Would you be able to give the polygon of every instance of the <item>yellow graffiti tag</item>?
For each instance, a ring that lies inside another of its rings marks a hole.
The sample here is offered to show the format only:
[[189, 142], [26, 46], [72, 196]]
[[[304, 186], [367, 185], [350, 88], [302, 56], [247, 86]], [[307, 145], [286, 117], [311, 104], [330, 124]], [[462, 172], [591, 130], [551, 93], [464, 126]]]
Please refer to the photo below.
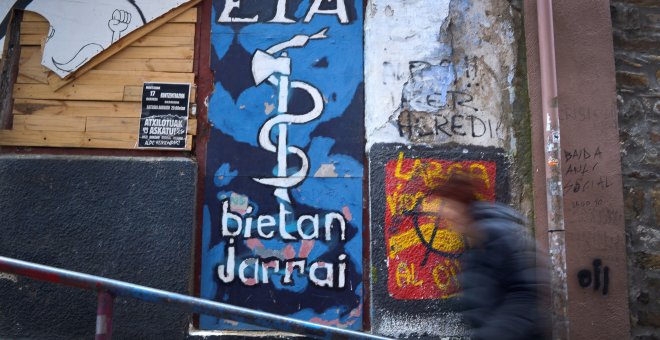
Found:
[[424, 199], [425, 193], [420, 191], [414, 194], [402, 194], [396, 191], [391, 195], [387, 195], [386, 198], [390, 213], [391, 216], [395, 216], [403, 214], [405, 212], [412, 211], [415, 207], [419, 199]]
[[412, 262], [409, 267], [406, 262], [400, 262], [397, 268], [396, 275], [396, 282], [398, 287], [403, 287], [404, 285], [421, 286], [423, 283], [423, 279], [422, 281], [418, 281], [416, 273], [414, 264]]
[[[443, 263], [441, 263], [435, 266], [432, 272], [433, 277], [436, 285], [440, 290], [445, 291], [449, 290], [452, 286], [458, 288], [460, 287], [457, 276], [457, 272], [460, 271], [460, 262], [455, 259], [444, 259]], [[441, 277], [440, 272], [444, 273], [444, 278]]]

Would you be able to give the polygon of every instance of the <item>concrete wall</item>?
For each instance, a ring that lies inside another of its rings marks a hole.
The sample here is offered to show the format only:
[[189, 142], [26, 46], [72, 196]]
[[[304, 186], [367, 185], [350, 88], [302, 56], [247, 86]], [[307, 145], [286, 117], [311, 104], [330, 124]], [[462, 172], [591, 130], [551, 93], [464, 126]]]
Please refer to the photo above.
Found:
[[[135, 158], [63, 156], [1, 155], [0, 163], [0, 255], [135, 283], [191, 295], [195, 189], [196, 181], [196, 163], [186, 158]], [[0, 338], [88, 339], [94, 337], [96, 314], [96, 293], [0, 273]], [[190, 316], [164, 306], [118, 298], [115, 303], [114, 334], [116, 338], [140, 338], [181, 339], [187, 331]]]
[[658, 143], [660, 139], [660, 5], [658, 1], [612, 1], [610, 9], [613, 21], [614, 44], [620, 133], [623, 180], [624, 210], [627, 237], [629, 294], [632, 337], [636, 339], [652, 339], [660, 334], [660, 227], [660, 193], [658, 179], [660, 164], [658, 157]]
[[529, 135], [525, 94], [521, 50], [525, 46], [520, 37], [520, 1], [419, 0], [413, 1], [373, 0], [367, 3], [365, 17], [365, 122], [369, 165], [371, 256], [371, 316], [373, 332], [398, 337], [443, 336], [460, 336], [466, 333], [456, 309], [456, 292], [457, 259], [463, 249], [460, 239], [441, 226], [442, 240], [413, 238], [414, 242], [400, 242], [416, 228], [424, 229], [414, 216], [427, 202], [424, 197], [429, 188], [443, 184], [447, 175], [454, 171], [470, 172], [482, 177], [488, 189], [481, 194], [487, 199], [509, 202], [531, 217]]

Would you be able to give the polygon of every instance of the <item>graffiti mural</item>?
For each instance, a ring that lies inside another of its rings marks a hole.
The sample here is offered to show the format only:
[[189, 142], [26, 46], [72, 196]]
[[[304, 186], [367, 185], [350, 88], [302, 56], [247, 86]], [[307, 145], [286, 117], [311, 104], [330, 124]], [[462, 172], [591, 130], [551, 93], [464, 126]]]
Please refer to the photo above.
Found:
[[[333, 326], [355, 329], [362, 328], [362, 189], [364, 137], [363, 127], [362, 4], [351, 0], [327, 1], [255, 1], [222, 0], [213, 2], [212, 51], [211, 62], [216, 81], [215, 90], [209, 101], [209, 121], [213, 127], [208, 144], [203, 231], [201, 297]], [[200, 319], [200, 328], [240, 330], [256, 328], [203, 315]]]
[[472, 174], [483, 181], [480, 198], [486, 200], [495, 200], [495, 188], [496, 164], [490, 161], [449, 161], [441, 159], [421, 158], [404, 158], [404, 152], [400, 151], [397, 160], [390, 160], [385, 166], [386, 184], [385, 240], [387, 247], [388, 271], [388, 292], [393, 298], [404, 300], [449, 298], [455, 295], [460, 289], [456, 276], [460, 269], [459, 258], [463, 251], [462, 236], [450, 230], [446, 221], [440, 218], [434, 213], [442, 203], [439, 199], [429, 196], [425, 193], [439, 186], [454, 172], [462, 172]]
[[[190, 0], [162, 0], [158, 1], [130, 0], [121, 1], [113, 0], [62, 0], [58, 1], [40, 0], [6, 0], [0, 7], [0, 15], [3, 19], [0, 23], [0, 46], [4, 46], [4, 38], [11, 16], [11, 9], [19, 9], [36, 12], [46, 18], [50, 25], [48, 37], [43, 48], [42, 64], [61, 77], [65, 77], [79, 68], [105, 49], [116, 42], [122, 37]], [[77, 20], [70, 20], [73, 16]]]
[[507, 186], [507, 172], [502, 149], [468, 146], [464, 147], [454, 146], [441, 149], [418, 146], [413, 147], [396, 144], [374, 144], [369, 155], [372, 183], [379, 183], [371, 186], [372, 240], [372, 314], [374, 326], [378, 329], [392, 319], [401, 318], [412, 310], [417, 315], [430, 317], [434, 314], [453, 311], [460, 288], [458, 277], [460, 270], [460, 258], [464, 249], [462, 236], [452, 231], [447, 222], [435, 213], [443, 203], [439, 198], [428, 195], [428, 191], [443, 185], [451, 174], [457, 172], [469, 173], [482, 181], [478, 194], [482, 200], [506, 201], [508, 193]]

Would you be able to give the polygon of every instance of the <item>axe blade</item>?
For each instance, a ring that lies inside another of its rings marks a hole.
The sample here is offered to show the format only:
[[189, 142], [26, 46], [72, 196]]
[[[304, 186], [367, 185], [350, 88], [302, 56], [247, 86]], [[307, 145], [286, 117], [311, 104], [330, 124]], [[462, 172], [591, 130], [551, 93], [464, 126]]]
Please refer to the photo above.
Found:
[[279, 73], [283, 75], [290, 75], [291, 71], [291, 60], [287, 57], [282, 57], [276, 58], [269, 54], [261, 50], [256, 50], [252, 60], [252, 74], [256, 85], [258, 86], [275, 73]]

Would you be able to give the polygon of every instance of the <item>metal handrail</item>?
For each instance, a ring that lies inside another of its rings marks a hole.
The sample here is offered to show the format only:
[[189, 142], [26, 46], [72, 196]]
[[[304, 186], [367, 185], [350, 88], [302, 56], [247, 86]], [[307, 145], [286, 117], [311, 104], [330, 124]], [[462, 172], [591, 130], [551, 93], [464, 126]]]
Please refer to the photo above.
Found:
[[322, 325], [268, 313], [171, 292], [102, 277], [52, 267], [33, 263], [0, 256], [0, 272], [10, 273], [35, 279], [79, 288], [98, 291], [98, 304], [96, 326], [96, 339], [110, 339], [112, 332], [112, 309], [114, 296], [123, 296], [153, 303], [173, 305], [189, 312], [199, 313], [250, 324], [266, 328], [318, 338], [331, 339], [389, 339], [385, 337]]

